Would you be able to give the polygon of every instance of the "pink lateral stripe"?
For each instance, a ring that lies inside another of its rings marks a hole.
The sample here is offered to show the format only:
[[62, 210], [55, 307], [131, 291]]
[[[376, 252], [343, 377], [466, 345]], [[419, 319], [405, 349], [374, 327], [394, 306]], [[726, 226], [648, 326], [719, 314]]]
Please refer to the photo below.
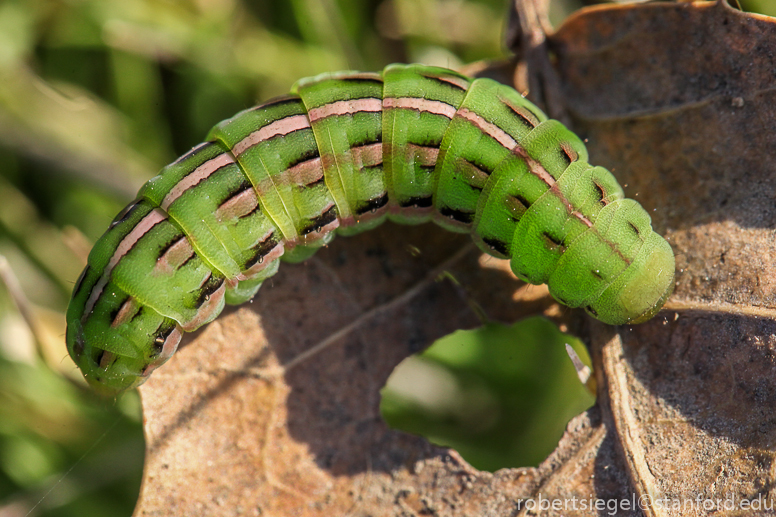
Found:
[[173, 355], [177, 348], [177, 347], [181, 340], [182, 336], [182, 332], [179, 326], [177, 324], [167, 337], [164, 342], [159, 358], [169, 359]]
[[510, 135], [494, 124], [486, 120], [478, 114], [466, 108], [463, 108], [458, 111], [458, 115], [474, 124], [479, 129], [484, 133], [491, 137], [508, 150], [512, 150], [518, 144]]
[[[248, 280], [254, 277], [275, 260], [281, 257], [284, 253], [284, 245], [282, 241], [279, 241], [276, 245], [263, 256], [260, 262], [258, 262], [246, 270], [242, 272], [237, 276], [237, 280]], [[274, 230], [269, 230], [264, 235], [259, 238], [249, 247], [252, 248], [258, 245], [267, 239], [273, 234]]]
[[406, 147], [410, 150], [421, 165], [429, 167], [435, 165], [437, 161], [439, 152], [439, 148], [435, 147], [422, 146], [410, 143], [406, 143]]
[[87, 320], [93, 309], [96, 302], [101, 295], [108, 281], [109, 276], [104, 273], [95, 284], [85, 305], [84, 311], [81, 317], [81, 321], [83, 324]]
[[[318, 230], [309, 233], [303, 236], [300, 241], [301, 245], [306, 245], [319, 240], [325, 237], [329, 233], [337, 228], [342, 224], [339, 218], [338, 218], [325, 225]], [[325, 212], [329, 208], [326, 208]], [[334, 203], [331, 204], [333, 207]]]
[[253, 278], [265, 268], [269, 265], [273, 263], [273, 261], [280, 258], [284, 252], [284, 246], [282, 242], [280, 242], [273, 248], [263, 258], [262, 262], [256, 263], [247, 270], [244, 271], [237, 276], [237, 280], [248, 280]]
[[369, 144], [351, 148], [351, 153], [354, 161], [360, 168], [367, 167], [373, 167], [381, 163], [382, 163], [382, 143]]
[[293, 186], [291, 187], [304, 186], [319, 180], [323, 177], [323, 169], [320, 157], [300, 162], [300, 163], [273, 176], [264, 178], [256, 185], [256, 189], [261, 197], [277, 191], [277, 188], [281, 186]]
[[275, 185], [283, 185], [304, 186], [315, 182], [319, 180], [323, 177], [323, 170], [320, 158], [316, 157], [299, 163], [287, 169], [273, 178]]
[[537, 177], [550, 187], [555, 189], [560, 198], [567, 206], [572, 206], [565, 200], [565, 196], [556, 188], [556, 182], [555, 180], [538, 161], [533, 158], [520, 146], [515, 146], [512, 150], [513, 153], [524, 161], [528, 167], [530, 173]]
[[381, 218], [382, 217], [390, 212], [389, 204], [387, 203], [379, 208], [373, 211], [371, 210], [365, 213], [359, 215], [355, 217], [358, 223], [362, 223]]
[[176, 325], [164, 341], [160, 354], [142, 370], [141, 374], [143, 377], [147, 377], [156, 369], [167, 361], [176, 351], [182, 337], [182, 332], [179, 326]]
[[538, 161], [533, 158], [520, 146], [515, 146], [512, 151], [517, 156], [524, 160], [529, 170], [529, 172], [542, 180], [549, 186], [551, 191], [564, 205], [570, 215], [577, 218], [588, 227], [591, 228], [595, 225], [583, 214], [579, 212], [575, 208], [561, 191], [555, 180]]
[[[285, 242], [286, 249], [289, 250], [298, 245], [302, 245], [303, 246], [311, 244], [325, 237], [329, 233], [341, 225], [341, 219], [338, 217], [331, 222], [317, 230], [297, 237], [293, 239], [286, 239]], [[322, 214], [336, 206], [336, 203], [330, 201], [318, 212]]]
[[197, 288], [198, 289], [202, 289], [204, 286], [212, 276], [212, 271], [207, 271]]
[[[226, 282], [222, 282], [217, 290], [210, 294], [206, 301], [198, 308], [193, 318], [185, 323], [181, 324], [181, 328], [187, 332], [192, 331], [215, 318], [222, 308], [222, 304], [227, 286]], [[210, 277], [208, 276], [205, 280]]]
[[394, 98], [388, 97], [383, 100], [383, 104], [384, 108], [412, 109], [418, 111], [432, 113], [432, 114], [444, 116], [449, 119], [452, 119], [456, 112], [457, 108], [441, 101], [428, 100], [423, 98], [409, 97]]
[[110, 273], [115, 266], [116, 266], [123, 256], [127, 254], [138, 241], [156, 225], [167, 219], [167, 215], [159, 208], [155, 208], [139, 221], [128, 235], [124, 237], [117, 247], [106, 268], [104, 273]]
[[593, 226], [591, 222], [583, 215], [576, 211], [557, 186], [556, 181], [545, 169], [542, 164], [529, 155], [513, 138], [496, 125], [487, 121], [479, 115], [463, 107], [458, 113], [462, 117], [471, 122], [482, 131], [493, 138], [506, 148], [510, 150], [525, 161], [531, 173], [538, 177], [550, 187], [553, 192], [566, 207], [569, 213], [578, 218], [589, 227]]
[[233, 196], [220, 205], [215, 212], [216, 219], [222, 222], [238, 218], [248, 214], [254, 210], [258, 204], [258, 199], [253, 188], [249, 188]]
[[467, 90], [472, 82], [466, 79], [453, 76], [445, 75], [437, 75], [432, 77], [440, 81], [448, 83], [454, 86], [463, 90]]
[[311, 122], [312, 122], [332, 116], [351, 115], [360, 112], [378, 112], [382, 111], [383, 101], [377, 98], [364, 98], [362, 99], [344, 100], [326, 104], [316, 108], [310, 109], [308, 113]]
[[581, 213], [575, 210], [572, 213], [573, 216], [577, 218], [582, 222], [589, 228], [593, 227], [593, 223], [585, 216]]
[[507, 106], [514, 114], [522, 119], [533, 127], [536, 127], [540, 122], [536, 115], [528, 109], [523, 106], [515, 105], [508, 99], [504, 97], [499, 96], [500, 102]]
[[114, 319], [111, 323], [111, 327], [115, 328], [125, 323], [131, 319], [137, 311], [138, 307], [133, 298], [129, 297], [122, 305], [119, 310]]
[[276, 136], [283, 136], [298, 130], [311, 127], [308, 118], [304, 115], [294, 115], [277, 120], [253, 132], [236, 144], [232, 150], [235, 156], [239, 156], [251, 147], [257, 144]]
[[563, 203], [568, 213], [573, 216], [576, 217], [589, 227], [594, 226], [583, 214], [579, 213], [562, 192], [558, 186], [556, 181], [546, 170], [541, 163], [532, 157], [521, 146], [517, 145], [511, 151], [526, 163], [530, 173], [537, 177], [550, 187], [550, 191]]
[[277, 185], [285, 184], [281, 181], [283, 178], [281, 173], [273, 177], [266, 177], [262, 179], [255, 185], [255, 189], [258, 194], [258, 198], [264, 198], [270, 196], [278, 196], [280, 195], [277, 189]]
[[[531, 173], [538, 177], [548, 185], [550, 189], [566, 207], [568, 213], [579, 219], [588, 227], [594, 227], [593, 223], [586, 217], [575, 209], [558, 187], [556, 181], [537, 160], [532, 157], [509, 135], [500, 128], [493, 124], [487, 121], [479, 115], [465, 108], [458, 111], [458, 115], [471, 122], [482, 131], [493, 138], [506, 148], [510, 150], [525, 161]], [[616, 249], [611, 242], [605, 240], [629, 265], [630, 261], [623, 256], [621, 251]], [[435, 212], [434, 217], [440, 219]]]
[[579, 155], [577, 151], [567, 142], [560, 142], [560, 146], [562, 151], [566, 154], [570, 162], [573, 162], [579, 160]]
[[194, 254], [193, 248], [189, 242], [187, 237], [184, 236], [167, 249], [163, 255], [158, 258], [152, 274], [171, 275]]
[[82, 318], [83, 322], [89, 316], [107, 283], [112, 271], [122, 258], [129, 252], [139, 239], [149, 231], [157, 224], [167, 219], [167, 215], [161, 209], [155, 208], [137, 223], [130, 233], [126, 235], [118, 245], [116, 250], [103, 271], [102, 275], [93, 288], [87, 301]]
[[184, 193], [189, 189], [195, 186], [215, 172], [219, 169], [235, 162], [228, 153], [223, 153], [202, 164], [183, 178], [170, 190], [161, 203], [161, 208], [165, 210]]

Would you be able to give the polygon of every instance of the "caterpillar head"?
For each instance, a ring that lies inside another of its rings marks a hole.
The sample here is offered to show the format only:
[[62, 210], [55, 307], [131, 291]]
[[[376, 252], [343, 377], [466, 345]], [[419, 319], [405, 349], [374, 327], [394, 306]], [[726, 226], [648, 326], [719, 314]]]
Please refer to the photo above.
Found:
[[68, 308], [66, 341], [69, 354], [82, 372], [88, 384], [97, 392], [106, 396], [114, 396], [125, 390], [133, 388], [143, 383], [153, 370], [165, 362], [176, 350], [182, 334], [180, 328], [173, 320], [163, 317], [148, 307], [138, 303], [111, 282], [101, 286], [99, 276], [87, 267], [77, 285]]
[[92, 339], [83, 330], [83, 326], [77, 323], [68, 326], [67, 337], [68, 352], [76, 364], [81, 370], [88, 384], [97, 392], [106, 396], [115, 396], [123, 391], [137, 387], [147, 379], [152, 371], [165, 362], [174, 353], [181, 336], [180, 330], [174, 325], [166, 336], [148, 336], [147, 349], [163, 349], [155, 357], [123, 355], [106, 350], [99, 339]]

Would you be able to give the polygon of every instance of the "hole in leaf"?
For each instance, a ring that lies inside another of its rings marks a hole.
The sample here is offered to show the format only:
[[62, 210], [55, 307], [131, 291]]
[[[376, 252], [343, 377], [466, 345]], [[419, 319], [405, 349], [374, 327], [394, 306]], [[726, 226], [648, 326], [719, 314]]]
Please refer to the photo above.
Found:
[[591, 365], [587, 351], [577, 338], [560, 332], [554, 324], [544, 318], [534, 317], [509, 325], [492, 323], [475, 330], [457, 331], [438, 340], [422, 353], [409, 357], [397, 366], [382, 391], [381, 412], [390, 427], [425, 437], [434, 444], [454, 448], [472, 465], [481, 470], [493, 471], [508, 467], [536, 466], [554, 450], [569, 420], [594, 404], [594, 395], [580, 381], [575, 368], [566, 350], [566, 344], [571, 346], [584, 363]]

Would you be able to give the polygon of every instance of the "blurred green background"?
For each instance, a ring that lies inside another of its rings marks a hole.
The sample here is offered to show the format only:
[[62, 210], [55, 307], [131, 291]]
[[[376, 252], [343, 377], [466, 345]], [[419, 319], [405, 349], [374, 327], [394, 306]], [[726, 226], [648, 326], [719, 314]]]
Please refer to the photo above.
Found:
[[[142, 184], [162, 167], [201, 141], [213, 124], [259, 101], [286, 92], [294, 80], [326, 71], [345, 69], [379, 70], [390, 62], [421, 62], [450, 67], [505, 55], [501, 40], [508, 0], [119, 0], [0, 0], [0, 274], [14, 274], [27, 301], [32, 326], [25, 321], [4, 283], [0, 283], [0, 517], [32, 515], [130, 515], [138, 493], [144, 452], [139, 404], [136, 392], [108, 404], [81, 387], [80, 375], [67, 357], [64, 342], [64, 314], [69, 294], [91, 245]], [[579, 0], [553, 2], [554, 24], [583, 3]], [[745, 2], [745, 8], [776, 10], [773, 1]]]
[[594, 384], [587, 388], [581, 381], [566, 349], [570, 346], [591, 374], [589, 354], [581, 341], [559, 331], [555, 324], [541, 317], [531, 317], [512, 324], [488, 323], [475, 330], [460, 330], [438, 340], [423, 352], [407, 358], [397, 366], [381, 392], [381, 414], [392, 427], [427, 437], [432, 443], [456, 449], [470, 464], [481, 470], [495, 471], [501, 468], [537, 466], [556, 448], [569, 420], [594, 404]]

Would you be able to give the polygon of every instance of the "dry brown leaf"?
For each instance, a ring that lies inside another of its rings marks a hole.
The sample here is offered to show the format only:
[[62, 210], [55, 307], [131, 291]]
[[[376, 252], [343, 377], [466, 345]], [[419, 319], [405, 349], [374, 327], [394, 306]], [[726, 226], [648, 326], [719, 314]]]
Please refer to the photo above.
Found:
[[[179, 514], [216, 512], [220, 500], [228, 514], [240, 506], [248, 516], [260, 510], [272, 515], [375, 514], [430, 506], [488, 508], [501, 490], [463, 462], [420, 439], [387, 429], [379, 414], [379, 391], [398, 362], [455, 329], [476, 327], [479, 322], [469, 303], [472, 299], [498, 320], [513, 320], [555, 305], [544, 295], [526, 304], [514, 304], [513, 295], [524, 287], [503, 266], [503, 261], [489, 260], [480, 268], [480, 256], [467, 237], [448, 234], [432, 226], [406, 228], [389, 224], [372, 232], [339, 240], [302, 265], [285, 265], [253, 303], [221, 317], [175, 355], [176, 360], [159, 370], [142, 389], [148, 445], [146, 475], [141, 504], [139, 515], [165, 513], [171, 503]], [[522, 473], [503, 477], [504, 484], [522, 486], [536, 476]], [[450, 271], [470, 291], [463, 293], [447, 280], [436, 280], [441, 271]], [[467, 496], [472, 491], [484, 491], [479, 502]], [[349, 329], [339, 340], [330, 337]], [[503, 504], [513, 508], [514, 499]]]
[[[587, 139], [592, 160], [611, 169], [625, 186], [626, 194], [639, 200], [651, 212], [655, 227], [669, 239], [677, 255], [677, 287], [669, 305], [682, 310], [646, 325], [618, 330], [597, 326], [593, 341], [606, 396], [598, 401], [607, 425], [613, 425], [621, 455], [625, 458], [632, 486], [638, 495], [678, 500], [731, 499], [736, 501], [766, 499], [774, 506], [776, 427], [776, 326], [774, 322], [776, 257], [776, 172], [771, 158], [776, 150], [776, 118], [773, 75], [776, 28], [772, 19], [743, 14], [718, 1], [687, 4], [651, 4], [633, 8], [597, 9], [569, 20], [551, 40], [557, 55], [556, 69], [573, 127]], [[704, 510], [676, 512], [653, 506], [648, 515], [704, 515]]]
[[[693, 508], [665, 509], [658, 503], [618, 511], [617, 515], [706, 515], [703, 499], [776, 501], [776, 325], [774, 314], [776, 200], [774, 84], [776, 33], [772, 20], [738, 13], [723, 4], [706, 2], [595, 8], [572, 17], [548, 42], [554, 52], [559, 95], [574, 129], [587, 138], [592, 162], [612, 168], [627, 190], [652, 213], [656, 228], [669, 238], [677, 254], [677, 291], [670, 301], [676, 312], [663, 311], [654, 321], [635, 327], [605, 327], [551, 303], [541, 286], [527, 289], [510, 275], [505, 261], [483, 260], [465, 237], [447, 234], [435, 228], [386, 226], [353, 238], [339, 239], [303, 265], [285, 265], [253, 303], [230, 311], [196, 335], [141, 390], [146, 421], [147, 452], [143, 488], [135, 515], [601, 515], [598, 510], [530, 512], [524, 500], [541, 497], [548, 501], [635, 500], [645, 496], [698, 501]], [[492, 318], [509, 322], [537, 311], [554, 316], [591, 341], [599, 388], [598, 405], [572, 421], [557, 450], [538, 468], [479, 473], [453, 453], [387, 428], [378, 413], [378, 392], [396, 363], [453, 330], [478, 324], [471, 300], [481, 305]], [[463, 287], [435, 279], [442, 270], [452, 271]], [[722, 508], [722, 515], [751, 514]]]

